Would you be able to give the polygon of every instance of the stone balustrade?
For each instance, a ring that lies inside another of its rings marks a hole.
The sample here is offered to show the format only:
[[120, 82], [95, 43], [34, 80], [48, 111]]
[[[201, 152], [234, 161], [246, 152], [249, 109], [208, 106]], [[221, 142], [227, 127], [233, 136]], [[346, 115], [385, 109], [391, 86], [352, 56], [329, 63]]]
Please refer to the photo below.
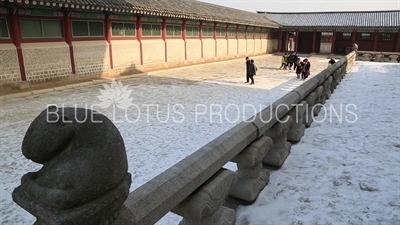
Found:
[[[80, 224], [123, 224], [146, 225], [154, 224], [170, 211], [184, 217], [179, 224], [221, 224], [232, 225], [235, 221], [235, 210], [228, 208], [223, 204], [228, 195], [249, 202], [253, 202], [268, 183], [270, 174], [265, 165], [281, 167], [290, 153], [291, 142], [298, 142], [311, 124], [323, 105], [355, 62], [356, 53], [352, 52], [344, 58], [308, 80], [248, 120], [237, 125], [129, 194], [130, 176], [127, 170], [126, 154], [120, 134], [113, 124], [105, 117], [100, 117], [107, 125], [87, 124], [83, 127], [65, 126], [59, 123], [49, 124], [43, 119], [43, 113], [32, 123], [24, 139], [22, 150], [27, 158], [44, 165], [40, 171], [24, 175], [20, 186], [13, 191], [13, 200], [37, 218], [36, 225]], [[58, 134], [59, 142], [51, 140], [33, 143], [30, 139], [45, 136], [50, 132]], [[228, 162], [237, 163], [238, 171], [234, 172], [221, 168]], [[83, 146], [82, 136], [78, 131], [83, 129], [89, 130], [91, 134]], [[67, 110], [70, 114], [59, 115], [60, 118], [78, 118]], [[106, 173], [112, 173], [113, 180], [104, 179]]]

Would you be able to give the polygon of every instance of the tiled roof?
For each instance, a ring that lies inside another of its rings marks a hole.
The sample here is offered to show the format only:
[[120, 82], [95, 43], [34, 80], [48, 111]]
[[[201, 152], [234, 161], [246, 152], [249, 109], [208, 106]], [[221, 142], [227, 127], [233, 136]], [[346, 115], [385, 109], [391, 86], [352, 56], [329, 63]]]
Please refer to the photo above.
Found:
[[9, 4], [21, 4], [24, 6], [34, 7], [35, 6], [57, 8], [67, 8], [75, 10], [81, 10], [104, 11], [122, 13], [128, 13], [152, 16], [159, 16], [177, 18], [210, 21], [225, 23], [237, 24], [263, 27], [278, 28], [279, 26], [264, 16], [259, 14], [208, 3], [192, 0], [109, 0], [0, 0], [0, 3], [5, 1]]
[[373, 11], [351, 12], [330, 12], [308, 13], [283, 13], [261, 12], [257, 12], [261, 14], [265, 14], [267, 18], [275, 22], [284, 27], [391, 27], [396, 28], [400, 27], [400, 9], [395, 11]]
[[273, 27], [275, 28], [279, 27], [277, 24], [271, 21], [267, 18], [259, 14], [241, 10], [239, 10], [222, 6], [198, 1], [194, 0], [156, 0], [158, 1], [150, 0], [126, 0], [132, 4], [132, 5], [142, 7], [150, 7], [157, 10], [164, 10], [168, 12], [173, 12], [182, 14], [195, 19], [205, 20], [228, 23], [233, 23], [250, 25], [261, 26]]

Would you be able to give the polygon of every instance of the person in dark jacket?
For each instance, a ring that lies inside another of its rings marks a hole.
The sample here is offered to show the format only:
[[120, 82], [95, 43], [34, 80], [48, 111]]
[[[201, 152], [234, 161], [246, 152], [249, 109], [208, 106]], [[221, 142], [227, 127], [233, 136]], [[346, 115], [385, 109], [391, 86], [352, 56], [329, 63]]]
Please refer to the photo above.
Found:
[[250, 71], [249, 70], [251, 62], [250, 61], [249, 57], [246, 57], [246, 82], [244, 83], [249, 83], [250, 75], [249, 76], [250, 72], [249, 74]]
[[298, 64], [297, 63], [299, 58], [297, 53], [296, 52], [293, 56], [293, 58], [294, 66], [293, 68], [295, 71]]
[[305, 67], [304, 65], [305, 69], [305, 79], [308, 78], [309, 74], [310, 76], [310, 71], [311, 65], [308, 59], [305, 59]]
[[289, 53], [291, 54], [288, 56], [288, 66], [290, 71], [291, 69], [291, 68], [293, 65], [295, 61], [294, 62], [294, 57], [293, 53]]
[[300, 79], [300, 77], [302, 73], [302, 67], [303, 69], [302, 64], [303, 66], [301, 59], [299, 58], [298, 57], [296, 63], [295, 61], [296, 74], [298, 79]]
[[256, 74], [257, 70], [258, 70], [255, 64], [254, 65], [254, 61], [252, 58], [250, 61], [249, 72], [249, 76], [251, 80], [251, 81], [250, 85], [255, 84], [254, 82], [254, 78], [253, 78]]
[[301, 75], [302, 80], [304, 80], [309, 77], [311, 65], [307, 58], [305, 59], [301, 62], [302, 72], [302, 77]]

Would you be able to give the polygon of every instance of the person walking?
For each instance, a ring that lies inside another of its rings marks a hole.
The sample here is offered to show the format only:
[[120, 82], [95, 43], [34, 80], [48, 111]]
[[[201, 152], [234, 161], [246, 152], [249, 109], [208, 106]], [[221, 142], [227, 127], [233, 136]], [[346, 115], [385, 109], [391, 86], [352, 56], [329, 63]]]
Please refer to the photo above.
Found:
[[286, 53], [282, 56], [281, 63], [282, 63], [280, 68], [278, 69], [283, 69], [281, 68], [286, 69], [287, 67], [287, 57]]
[[303, 79], [309, 78], [307, 77], [311, 74], [310, 73], [311, 64], [307, 58], [303, 61], [305, 62], [304, 64], [305, 78]]
[[288, 56], [288, 66], [290, 71], [292, 67], [295, 62], [294, 60], [294, 56], [293, 53], [290, 53]]
[[246, 57], [246, 82], [244, 83], [249, 83], [250, 75], [249, 76], [250, 72], [249, 74], [250, 70], [249, 72], [250, 67], [250, 63], [251, 65], [249, 57]]
[[296, 70], [298, 64], [297, 63], [299, 58], [297, 52], [293, 55], [293, 59], [294, 65], [293, 69]]
[[295, 64], [297, 78], [300, 79], [300, 77], [302, 73], [302, 63], [300, 58], [297, 58], [297, 60]]
[[254, 61], [252, 58], [250, 61], [249, 74], [249, 76], [251, 80], [251, 81], [250, 85], [255, 84], [254, 79], [254, 75], [255, 77], [258, 69], [254, 63]]

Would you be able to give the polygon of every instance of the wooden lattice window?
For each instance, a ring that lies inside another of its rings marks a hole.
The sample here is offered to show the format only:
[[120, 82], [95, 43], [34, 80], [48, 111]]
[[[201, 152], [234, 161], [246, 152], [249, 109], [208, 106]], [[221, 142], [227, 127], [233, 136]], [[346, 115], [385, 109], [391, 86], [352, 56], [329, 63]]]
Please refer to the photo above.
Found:
[[391, 41], [391, 34], [389, 33], [382, 33], [381, 36], [381, 40], [384, 41]]
[[199, 27], [197, 26], [186, 26], [186, 36], [197, 37], [199, 36]]
[[279, 33], [275, 31], [269, 31], [268, 34], [268, 38], [271, 39], [278, 39], [279, 37]]
[[238, 37], [240, 37], [244, 38], [245, 36], [245, 30], [243, 29], [239, 29], [238, 32]]
[[72, 21], [72, 32], [74, 37], [104, 37], [104, 25], [102, 21]]
[[231, 37], [236, 37], [236, 29], [234, 28], [229, 28], [228, 31], [228, 36]]
[[225, 37], [226, 35], [226, 29], [224, 28], [217, 28], [216, 31], [216, 36], [219, 37]]
[[205, 37], [212, 37], [213, 35], [213, 27], [202, 27], [202, 36]]
[[370, 40], [370, 38], [371, 34], [369, 33], [361, 33], [361, 40]]
[[0, 39], [9, 39], [10, 37], [10, 36], [9, 32], [6, 18], [1, 18], [0, 16]]
[[342, 39], [345, 40], [350, 40], [352, 35], [353, 34], [349, 32], [345, 32], [344, 34], [343, 32]]
[[62, 31], [62, 24], [61, 20], [55, 20], [33, 19], [22, 19], [20, 20], [21, 30], [21, 34], [23, 38], [60, 38], [63, 36]]
[[114, 22], [111, 23], [112, 32], [112, 36], [135, 36], [136, 34], [136, 24], [134, 23], [115, 22]]
[[254, 36], [254, 32], [253, 28], [248, 28], [247, 31], [247, 35], [245, 36], [249, 39], [250, 38], [251, 40]]
[[150, 36], [157, 37], [161, 36], [161, 25], [159, 24], [142, 24], [142, 36]]
[[182, 36], [182, 26], [180, 25], [167, 25], [166, 28], [166, 35], [169, 36]]

